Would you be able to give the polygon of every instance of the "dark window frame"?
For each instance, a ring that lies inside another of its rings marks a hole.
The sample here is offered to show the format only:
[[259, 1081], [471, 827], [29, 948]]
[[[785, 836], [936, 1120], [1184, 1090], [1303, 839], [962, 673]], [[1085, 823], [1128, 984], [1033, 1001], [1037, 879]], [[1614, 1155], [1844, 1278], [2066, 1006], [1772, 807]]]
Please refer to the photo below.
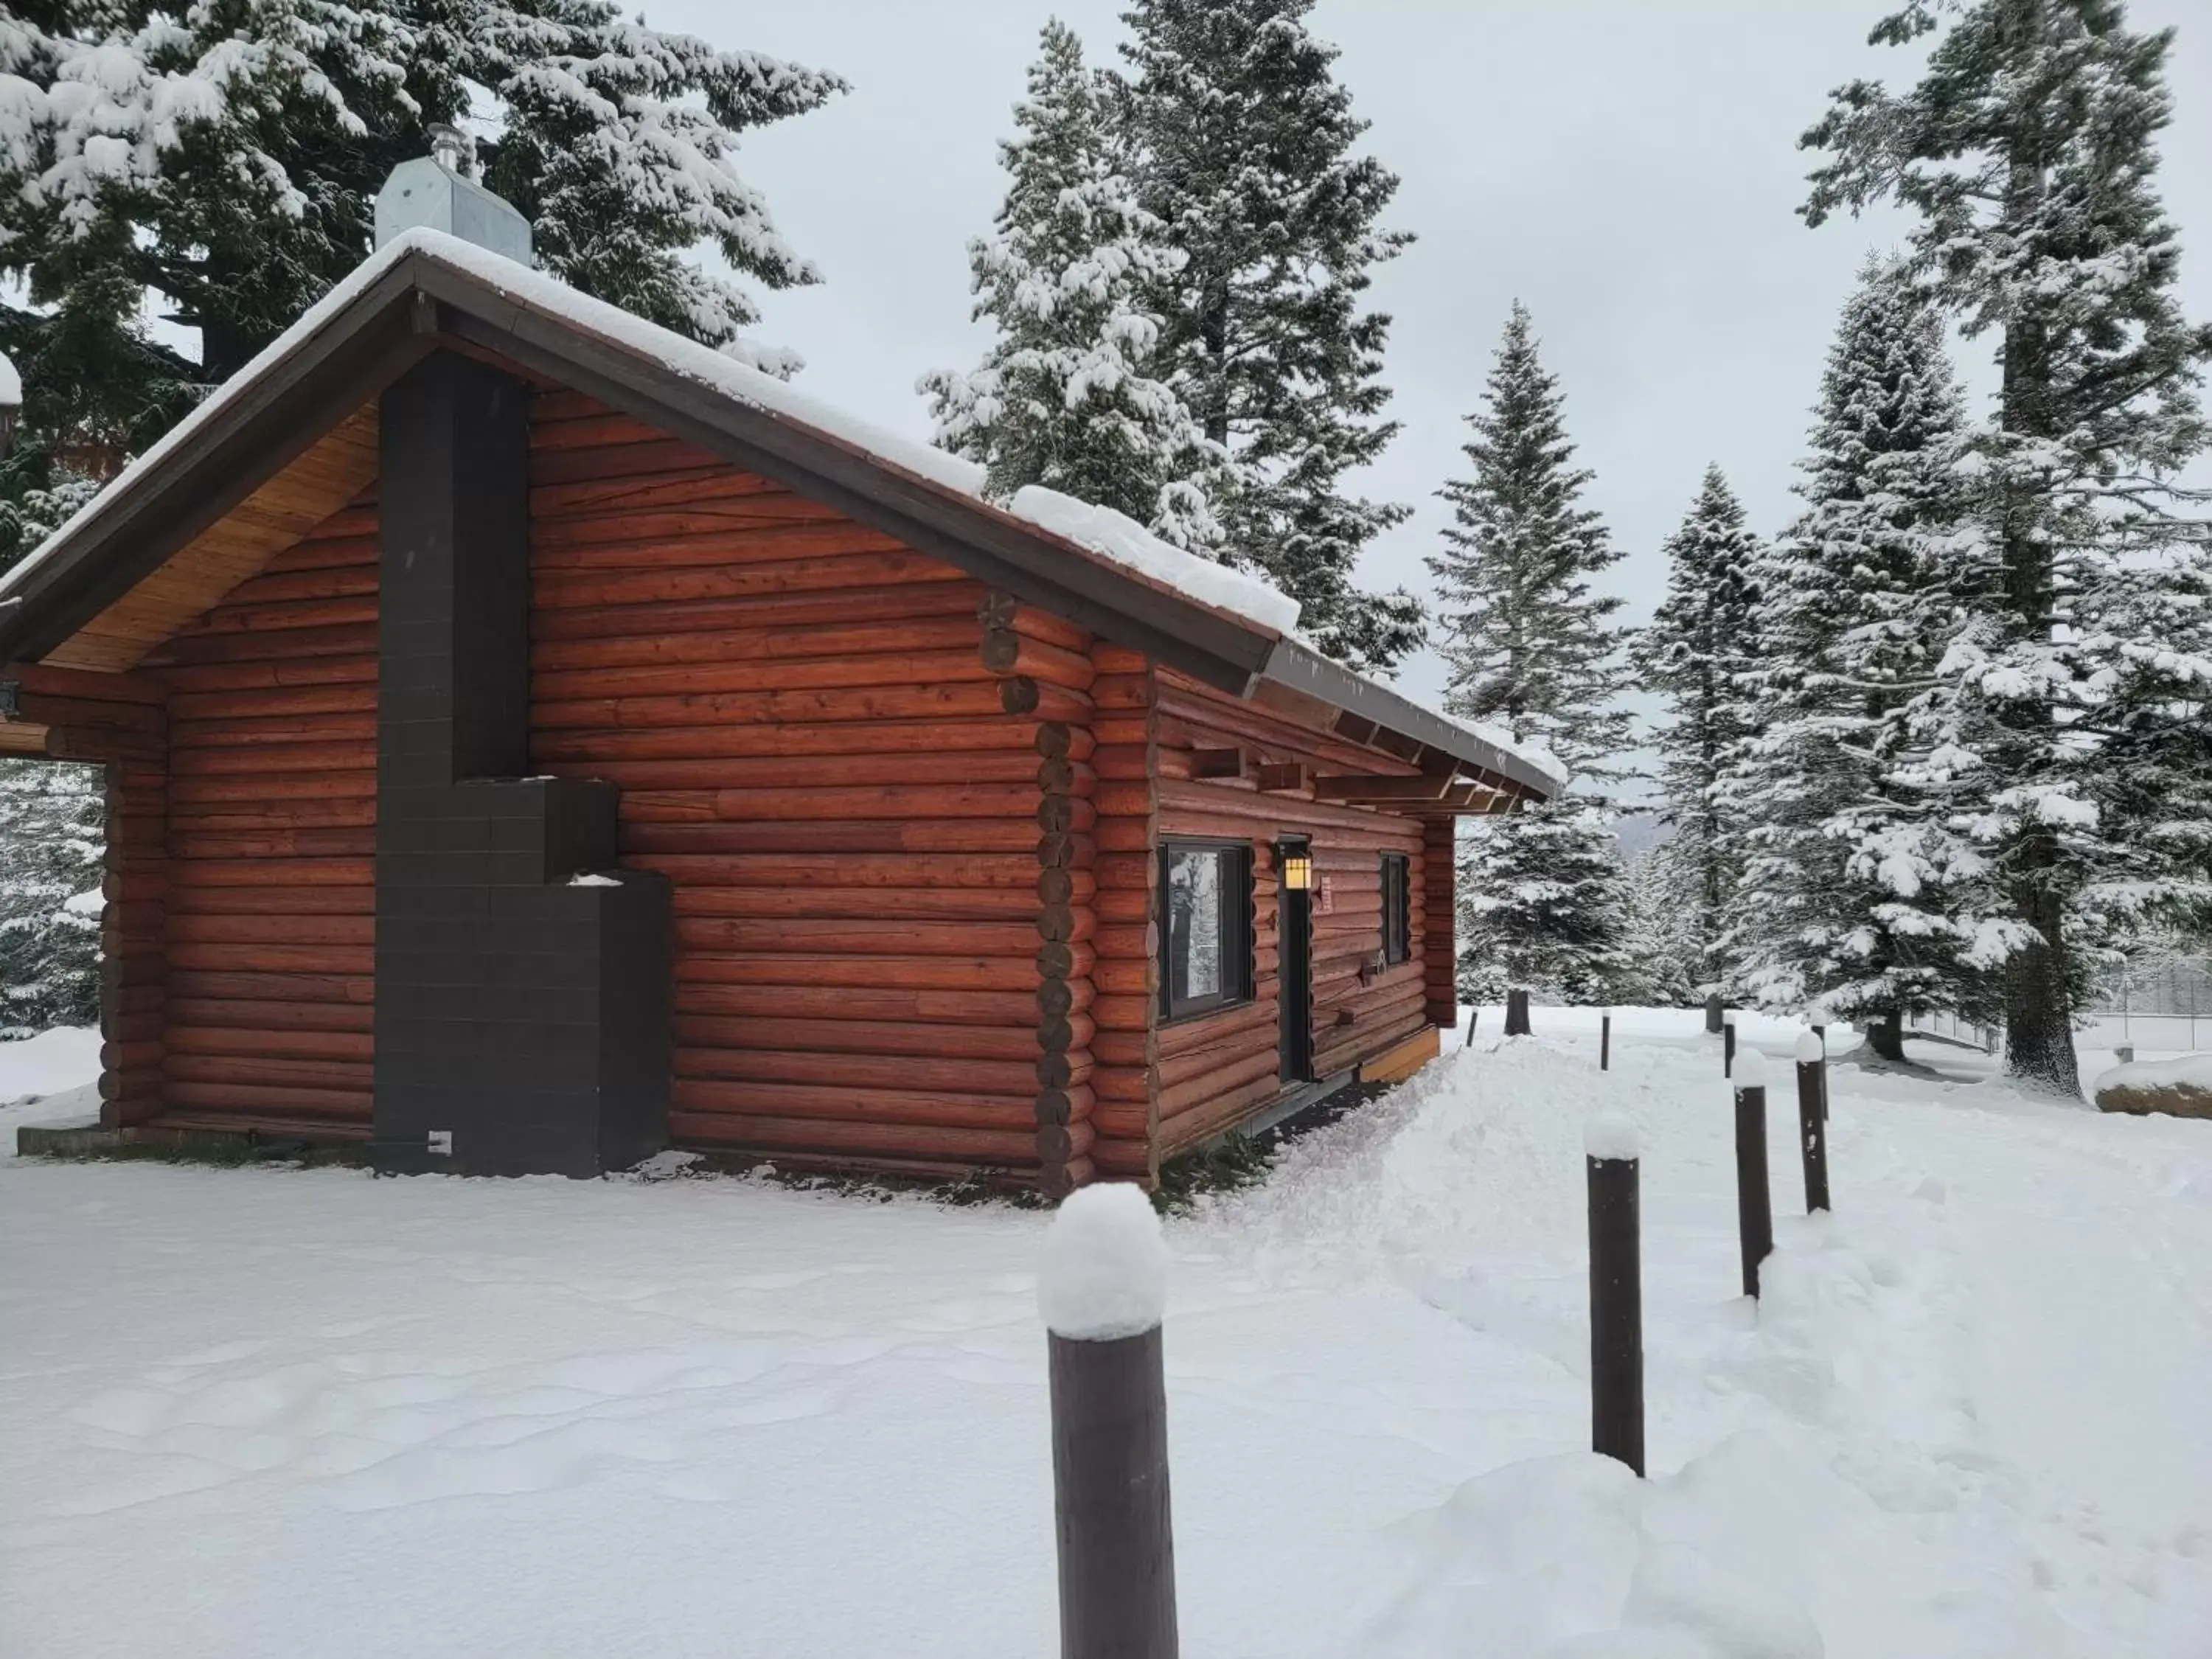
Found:
[[[1158, 1012], [1162, 1024], [1205, 1017], [1254, 1001], [1255, 994], [1252, 847], [1249, 842], [1203, 837], [1161, 837], [1157, 852], [1160, 901]], [[1219, 930], [1224, 955], [1221, 990], [1203, 996], [1178, 998], [1174, 994], [1173, 928], [1170, 896], [1170, 866], [1176, 854], [1210, 853], [1226, 856], [1231, 865], [1224, 887], [1224, 905]]]
[[1386, 965], [1396, 965], [1410, 961], [1410, 860], [1407, 854], [1385, 852], [1381, 854], [1382, 955]]

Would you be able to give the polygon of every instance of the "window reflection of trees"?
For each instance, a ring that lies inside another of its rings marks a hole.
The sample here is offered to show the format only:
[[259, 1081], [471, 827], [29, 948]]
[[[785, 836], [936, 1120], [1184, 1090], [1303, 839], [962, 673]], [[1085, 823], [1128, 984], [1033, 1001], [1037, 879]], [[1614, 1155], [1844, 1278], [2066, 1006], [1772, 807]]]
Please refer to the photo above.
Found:
[[1216, 850], [1175, 852], [1169, 860], [1170, 962], [1176, 1000], [1216, 995], [1222, 990], [1221, 918], [1223, 907], [1222, 854]]

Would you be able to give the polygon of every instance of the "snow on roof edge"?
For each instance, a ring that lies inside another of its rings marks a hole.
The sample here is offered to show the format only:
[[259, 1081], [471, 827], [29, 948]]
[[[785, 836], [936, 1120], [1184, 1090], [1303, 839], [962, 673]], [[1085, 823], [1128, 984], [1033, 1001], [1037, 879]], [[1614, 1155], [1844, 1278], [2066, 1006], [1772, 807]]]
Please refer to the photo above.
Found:
[[0, 406], [19, 406], [22, 399], [21, 380], [16, 368], [4, 352], [0, 352]]
[[[60, 546], [121, 501], [133, 480], [153, 470], [266, 376], [276, 363], [331, 322], [392, 267], [414, 252], [465, 273], [505, 296], [557, 316], [684, 377], [765, 413], [814, 429], [890, 465], [1072, 544], [1141, 580], [1286, 638], [1298, 638], [1299, 604], [1260, 577], [1175, 548], [1123, 514], [1040, 486], [1025, 487], [1006, 504], [988, 500], [981, 465], [848, 414], [751, 366], [571, 288], [554, 276], [428, 227], [414, 227], [375, 251], [235, 375], [214, 391], [43, 544], [0, 577], [0, 596], [13, 592]], [[1565, 786], [1567, 770], [1547, 752], [1497, 730], [1404, 700]], [[1370, 675], [1354, 677], [1403, 698], [1403, 694]]]

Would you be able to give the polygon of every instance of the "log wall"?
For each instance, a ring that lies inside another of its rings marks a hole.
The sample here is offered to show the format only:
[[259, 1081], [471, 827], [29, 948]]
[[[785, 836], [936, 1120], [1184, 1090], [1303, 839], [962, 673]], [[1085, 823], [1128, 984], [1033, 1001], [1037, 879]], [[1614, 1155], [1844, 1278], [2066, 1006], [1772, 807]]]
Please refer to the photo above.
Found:
[[[361, 501], [326, 519], [147, 661], [169, 687], [161, 949], [165, 1002], [158, 1066], [165, 1123], [366, 1137], [370, 1127], [375, 817], [377, 521], [373, 501]], [[123, 884], [155, 878], [134, 870], [125, 853]]]
[[[1324, 774], [1415, 775], [1413, 764], [1257, 703], [1237, 702], [1169, 671], [1160, 671], [1153, 712], [1158, 834], [1243, 840], [1253, 846], [1255, 997], [1248, 1004], [1158, 1025], [1151, 1040], [1157, 1054], [1154, 1156], [1163, 1158], [1235, 1125], [1285, 1090], [1279, 1075], [1279, 921], [1273, 842], [1285, 836], [1310, 837], [1316, 882], [1328, 878], [1334, 908], [1323, 915], [1316, 891], [1313, 921], [1314, 1074], [1326, 1078], [1386, 1054], [1429, 1027], [1427, 842], [1420, 818], [1316, 800], [1310, 778]], [[1407, 961], [1376, 969], [1383, 944], [1380, 857], [1386, 851], [1407, 856], [1410, 948]]]
[[[573, 393], [547, 392], [533, 406], [532, 473], [532, 764], [541, 772], [608, 778], [621, 787], [621, 862], [668, 875], [676, 889], [675, 1051], [671, 1127], [677, 1145], [813, 1164], [944, 1175], [1003, 1169], [1027, 1181], [1081, 1178], [1090, 1133], [1080, 1072], [1090, 946], [1073, 931], [1088, 805], [1081, 795], [1089, 708], [1085, 635], [1037, 618], [1016, 619], [964, 573]], [[1057, 1071], [1039, 1048], [1041, 994], [1066, 997]]]

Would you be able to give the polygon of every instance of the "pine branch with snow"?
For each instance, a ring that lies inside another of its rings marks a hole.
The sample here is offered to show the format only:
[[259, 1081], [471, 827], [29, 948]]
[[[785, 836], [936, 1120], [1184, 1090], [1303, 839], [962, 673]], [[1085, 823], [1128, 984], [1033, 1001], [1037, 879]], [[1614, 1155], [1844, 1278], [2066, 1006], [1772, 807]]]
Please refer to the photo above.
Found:
[[101, 914], [103, 795], [98, 769], [40, 761], [0, 758], [0, 1033], [23, 1034], [58, 1024], [89, 1024], [99, 1018], [99, 935]]
[[1185, 263], [1119, 169], [1120, 146], [1105, 89], [1085, 64], [1078, 37], [1057, 21], [1048, 24], [1016, 120], [1020, 135], [1001, 147], [1011, 184], [993, 236], [970, 244], [977, 319], [994, 321], [999, 336], [974, 374], [940, 371], [924, 376], [918, 387], [930, 397], [939, 445], [984, 465], [990, 492], [1002, 501], [1035, 483], [1122, 513], [1184, 550], [1216, 554], [1223, 538], [1213, 501], [1233, 481], [1225, 451], [1207, 439], [1172, 386], [1155, 374], [1159, 319], [1142, 308], [1145, 295], [1174, 279]]
[[2157, 136], [2172, 117], [2166, 71], [2172, 32], [2137, 33], [2116, 0], [1960, 0], [1941, 9], [1923, 1], [1882, 20], [1874, 39], [1904, 45], [1936, 33], [1919, 82], [1901, 94], [1865, 80], [1846, 85], [1802, 143], [1826, 152], [1802, 211], [1808, 222], [1890, 201], [1915, 213], [1911, 262], [1917, 281], [1968, 337], [1993, 337], [2001, 374], [1996, 412], [1980, 442], [1992, 554], [1948, 667], [1954, 690], [1935, 729], [1937, 750], [1989, 778], [1985, 806], [1968, 822], [2024, 943], [2006, 964], [2008, 1060], [2015, 1074], [2072, 1095], [2080, 1085], [2071, 1036], [2078, 945], [2096, 949], [2145, 908], [2201, 904], [2204, 872], [2169, 835], [2135, 833], [2136, 791], [2118, 768], [2144, 751], [2186, 757], [2203, 708], [2190, 644], [2147, 678], [2134, 652], [2160, 645], [2133, 632], [2155, 616], [2175, 559], [2205, 540], [2172, 479], [2208, 442], [2198, 394], [2212, 327], [2187, 322], [2174, 295], [2180, 247], [2155, 187]]
[[1722, 786], [1731, 757], [1759, 722], [1748, 686], [1761, 654], [1758, 635], [1759, 573], [1766, 554], [1719, 467], [1712, 466], [1683, 523], [1663, 545], [1669, 566], [1666, 596], [1632, 649], [1645, 687], [1665, 695], [1670, 712], [1655, 734], [1666, 805], [1661, 816], [1674, 833], [1674, 859], [1691, 874], [1694, 933], [1700, 960], [1699, 992], [1735, 991], [1737, 969], [1727, 944], [1742, 865], [1741, 825], [1729, 812]]
[[1759, 1002], [1867, 1024], [1879, 1050], [1897, 1060], [1904, 1017], [1936, 1008], [1986, 1018], [2008, 934], [1978, 848], [1956, 831], [1957, 814], [1973, 801], [1978, 774], [1932, 770], [1919, 727], [1946, 693], [1942, 668], [1985, 549], [1965, 416], [1936, 318], [1895, 263], [1870, 260], [1842, 315], [1826, 370], [1802, 483], [1806, 509], [1759, 564], [1756, 621], [1763, 651], [1737, 689], [1760, 716], [1727, 757], [1717, 791], [1724, 816], [1741, 827], [1742, 859], [1729, 949], [1746, 993]]
[[1132, 70], [1120, 94], [1144, 207], [1162, 222], [1187, 263], [1171, 278], [1154, 283], [1147, 307], [1161, 317], [1164, 371], [1209, 437], [1238, 465], [1238, 487], [1220, 503], [1227, 546], [1261, 568], [1302, 606], [1304, 628], [1326, 652], [1357, 665], [1387, 669], [1421, 641], [1422, 609], [1411, 594], [1364, 592], [1352, 580], [1361, 551], [1409, 510], [1349, 494], [1346, 475], [1376, 460], [1397, 428], [1381, 416], [1390, 393], [1379, 380], [1389, 316], [1363, 307], [1376, 265], [1396, 255], [1411, 235], [1377, 228], [1399, 180], [1373, 159], [1352, 153], [1364, 127], [1334, 75], [1335, 52], [1305, 27], [1313, 0], [1138, 0], [1124, 15], [1133, 36], [1124, 50]]

